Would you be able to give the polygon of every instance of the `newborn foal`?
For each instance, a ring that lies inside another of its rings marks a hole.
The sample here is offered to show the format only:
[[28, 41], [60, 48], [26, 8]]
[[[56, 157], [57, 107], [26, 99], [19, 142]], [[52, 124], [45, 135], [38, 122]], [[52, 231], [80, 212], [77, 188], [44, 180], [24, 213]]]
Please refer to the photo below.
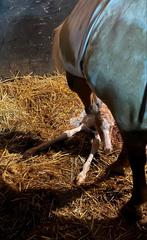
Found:
[[[24, 155], [26, 157], [30, 155], [34, 155], [38, 152], [42, 151], [46, 149], [51, 145], [60, 141], [70, 138], [80, 131], [84, 131], [90, 133], [92, 133], [94, 137], [92, 141], [92, 144], [90, 153], [88, 157], [83, 166], [82, 170], [78, 175], [76, 179], [77, 186], [78, 185], [80, 185], [84, 183], [92, 161], [94, 156], [98, 150], [101, 141], [103, 144], [105, 153], [106, 152], [110, 152], [112, 149], [111, 138], [112, 130], [114, 123], [113, 117], [108, 109], [105, 104], [90, 91], [87, 98], [85, 94], [82, 96], [83, 91], [79, 92], [77, 92], [77, 88], [80, 89], [80, 87], [78, 83], [80, 83], [80, 80], [74, 78], [74, 83], [72, 83], [72, 88], [71, 85], [71, 81], [69, 84], [69, 80], [67, 76], [67, 80], [71, 89], [74, 91], [76, 91], [84, 104], [86, 113], [85, 113], [78, 126], [72, 129], [68, 130], [67, 130], [57, 137], [56, 138], [41, 144], [26, 151]], [[88, 87], [85, 82], [84, 86], [82, 83], [83, 90], [88, 89]], [[75, 81], [78, 80], [78, 82]], [[89, 99], [89, 104], [88, 102]]]
[[110, 112], [104, 103], [93, 94], [92, 95], [92, 101], [91, 108], [89, 112], [89, 113], [84, 116], [79, 126], [78, 127], [71, 130], [66, 131], [66, 132], [69, 137], [82, 130], [87, 131], [85, 132], [89, 132], [93, 131], [90, 129], [94, 128], [96, 130], [92, 132], [94, 133], [94, 139], [92, 140], [92, 144], [90, 153], [88, 157], [83, 166], [82, 170], [78, 175], [76, 179], [77, 186], [78, 185], [80, 185], [85, 182], [86, 176], [90, 168], [90, 166], [94, 156], [98, 150], [100, 142], [102, 142], [103, 143], [104, 151], [108, 152], [112, 151], [112, 145], [111, 140], [112, 130], [114, 125], [114, 121], [112, 116]]

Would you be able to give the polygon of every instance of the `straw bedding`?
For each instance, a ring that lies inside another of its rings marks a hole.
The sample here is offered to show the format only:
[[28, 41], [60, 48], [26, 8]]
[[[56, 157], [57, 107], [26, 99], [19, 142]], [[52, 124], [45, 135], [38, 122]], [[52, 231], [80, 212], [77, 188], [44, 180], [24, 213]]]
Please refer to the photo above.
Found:
[[[55, 136], [70, 128], [70, 119], [79, 115], [83, 107], [78, 97], [68, 89], [64, 76], [60, 75], [48, 76], [41, 77], [28, 75], [23, 77], [15, 76], [11, 79], [0, 84], [0, 194], [0, 239], [51, 240], [57, 239], [72, 240], [88, 240], [92, 239], [99, 240], [124, 240], [147, 239], [147, 226], [138, 224], [129, 225], [119, 213], [120, 209], [131, 196], [132, 180], [130, 171], [127, 172], [126, 178], [120, 177], [107, 178], [106, 174], [106, 170], [109, 165], [116, 160], [121, 148], [121, 139], [116, 126], [113, 131], [113, 145], [114, 149], [111, 154], [104, 154], [101, 146], [93, 162], [85, 184], [80, 187], [75, 186], [74, 180], [80, 170], [83, 160], [87, 157], [90, 150], [90, 138], [87, 134], [83, 133], [78, 134], [71, 139], [62, 143], [54, 145], [44, 152], [39, 155], [24, 159], [23, 154], [25, 150]], [[145, 215], [147, 209], [144, 207]]]

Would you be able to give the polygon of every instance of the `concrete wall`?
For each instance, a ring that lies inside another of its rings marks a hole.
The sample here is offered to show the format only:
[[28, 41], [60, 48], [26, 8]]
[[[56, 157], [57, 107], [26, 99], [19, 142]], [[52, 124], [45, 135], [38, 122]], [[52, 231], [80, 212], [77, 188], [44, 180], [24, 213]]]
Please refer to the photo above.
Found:
[[51, 38], [53, 29], [67, 16], [77, 1], [78, 0], [0, 0], [0, 78], [6, 77], [13, 73], [19, 72], [22, 74], [33, 72], [38, 74], [42, 74], [47, 73], [52, 70], [51, 61]]

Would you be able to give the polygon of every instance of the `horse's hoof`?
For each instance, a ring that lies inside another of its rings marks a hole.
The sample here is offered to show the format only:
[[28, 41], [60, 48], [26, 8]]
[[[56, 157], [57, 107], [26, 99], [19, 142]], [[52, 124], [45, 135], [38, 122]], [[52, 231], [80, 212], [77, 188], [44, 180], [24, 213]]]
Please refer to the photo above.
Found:
[[114, 164], [116, 163], [113, 164], [110, 166], [108, 171], [110, 176], [125, 176], [125, 169], [123, 167], [116, 165]]
[[147, 216], [143, 217], [142, 219], [140, 219], [138, 223], [139, 223], [141, 227], [145, 228], [147, 231]]
[[121, 209], [121, 213], [124, 217], [127, 222], [132, 223], [139, 221], [142, 219], [142, 211], [140, 206], [136, 205], [133, 204], [132, 201], [130, 201]]

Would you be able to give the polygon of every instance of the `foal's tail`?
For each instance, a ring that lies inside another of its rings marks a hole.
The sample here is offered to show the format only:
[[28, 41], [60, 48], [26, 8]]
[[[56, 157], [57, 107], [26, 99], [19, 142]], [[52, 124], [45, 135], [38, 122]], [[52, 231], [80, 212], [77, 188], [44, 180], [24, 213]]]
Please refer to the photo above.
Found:
[[53, 44], [52, 51], [52, 56], [53, 66], [56, 71], [60, 73], [63, 73], [64, 71], [64, 70], [61, 58], [60, 45], [60, 34], [63, 24], [64, 23], [60, 24], [57, 28], [54, 29]]

